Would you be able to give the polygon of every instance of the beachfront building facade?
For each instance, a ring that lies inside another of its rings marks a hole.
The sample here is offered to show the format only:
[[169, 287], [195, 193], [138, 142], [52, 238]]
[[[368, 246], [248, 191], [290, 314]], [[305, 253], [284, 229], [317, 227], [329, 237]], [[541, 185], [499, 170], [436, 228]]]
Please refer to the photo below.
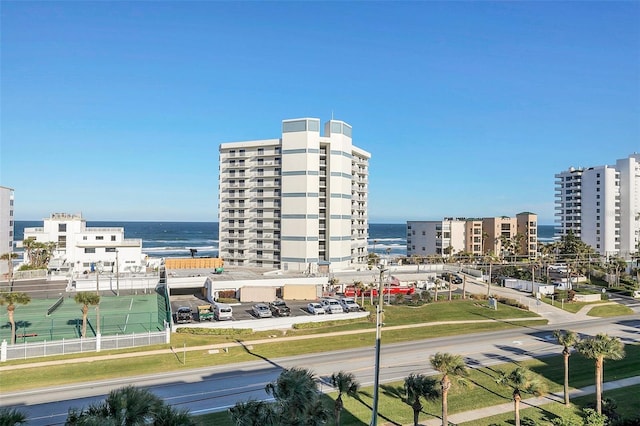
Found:
[[435, 255], [447, 257], [454, 254], [465, 250], [465, 235], [466, 221], [463, 219], [446, 218], [440, 221], [407, 221], [407, 256], [415, 255], [422, 256]]
[[[15, 225], [14, 220], [14, 190], [8, 187], [0, 186], [0, 255], [8, 254], [10, 258], [14, 251], [14, 229]], [[4, 280], [8, 275], [10, 262], [4, 260], [0, 262], [0, 280]]]
[[[85, 219], [79, 214], [53, 213], [50, 217], [43, 219], [43, 227], [32, 227], [24, 229], [24, 239], [42, 243], [51, 243], [55, 246], [52, 257], [48, 266], [49, 270], [56, 273], [82, 274], [97, 273], [138, 273], [143, 271], [146, 266], [146, 260], [142, 253], [142, 239], [126, 239], [123, 227], [87, 227]], [[25, 246], [25, 262], [29, 262], [28, 251]]]
[[561, 238], [570, 232], [604, 256], [615, 255], [628, 258], [639, 250], [640, 234], [640, 154], [633, 154], [624, 159], [617, 160], [615, 166], [606, 165], [583, 168], [571, 168], [555, 175], [555, 184], [557, 237]]
[[367, 260], [368, 215], [368, 179], [370, 154], [352, 144], [352, 127], [343, 121], [331, 120], [324, 125], [324, 135], [320, 131], [320, 120], [315, 118], [283, 120], [281, 138], [225, 143], [219, 146], [219, 244], [220, 255], [228, 265], [254, 266], [275, 269], [313, 273], [322, 265], [337, 270], [365, 264]]
[[488, 254], [505, 257], [511, 256], [518, 257], [535, 258], [537, 254], [537, 215], [529, 212], [518, 213], [515, 217], [459, 218], [446, 218], [441, 221], [407, 221], [407, 256], [424, 256], [435, 255], [447, 257], [462, 253], [478, 257]]

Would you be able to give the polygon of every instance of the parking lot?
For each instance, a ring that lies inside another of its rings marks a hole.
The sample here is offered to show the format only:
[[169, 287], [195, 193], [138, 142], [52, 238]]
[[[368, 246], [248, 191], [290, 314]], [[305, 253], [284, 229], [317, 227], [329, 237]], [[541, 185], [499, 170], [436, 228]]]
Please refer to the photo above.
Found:
[[[211, 303], [206, 300], [201, 299], [195, 296], [180, 295], [171, 297], [171, 306], [174, 313], [181, 307], [190, 307], [194, 318], [193, 323], [200, 322], [197, 314], [199, 305], [208, 305]], [[256, 317], [252, 311], [252, 307], [256, 302], [244, 303], [232, 304], [234, 321], [240, 321], [251, 320], [258, 321], [265, 320]], [[310, 301], [285, 301], [291, 310], [291, 317], [312, 317], [315, 316], [306, 311], [307, 305]], [[329, 313], [326, 317], [332, 317]], [[269, 301], [263, 302], [268, 304]]]

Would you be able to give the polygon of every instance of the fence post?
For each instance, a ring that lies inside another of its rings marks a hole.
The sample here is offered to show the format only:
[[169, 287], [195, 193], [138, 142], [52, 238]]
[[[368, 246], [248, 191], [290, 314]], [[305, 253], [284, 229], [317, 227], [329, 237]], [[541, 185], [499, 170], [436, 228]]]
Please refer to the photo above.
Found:
[[170, 332], [170, 328], [168, 324], [166, 324], [165, 327], [165, 343], [168, 344], [170, 343], [170, 339], [171, 335]]
[[101, 333], [97, 333], [96, 336], [96, 352], [100, 352], [101, 350]]
[[7, 342], [4, 338], [0, 346], [0, 362], [6, 362], [7, 360]]

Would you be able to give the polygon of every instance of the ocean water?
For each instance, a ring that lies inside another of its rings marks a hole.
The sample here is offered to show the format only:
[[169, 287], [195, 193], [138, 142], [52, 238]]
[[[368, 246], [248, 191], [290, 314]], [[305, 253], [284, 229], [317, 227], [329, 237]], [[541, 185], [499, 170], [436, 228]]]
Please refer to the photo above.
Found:
[[[87, 227], [124, 227], [126, 239], [141, 239], [144, 253], [151, 257], [191, 257], [190, 249], [197, 249], [197, 256], [204, 257], [217, 257], [219, 242], [217, 222], [123, 222], [87, 221]], [[380, 254], [386, 254], [388, 249], [391, 256], [406, 256], [406, 224], [369, 224], [368, 250]], [[23, 241], [24, 227], [43, 227], [42, 221], [15, 221], [15, 241]], [[553, 241], [554, 231], [554, 225], [538, 225], [538, 239], [544, 243]]]

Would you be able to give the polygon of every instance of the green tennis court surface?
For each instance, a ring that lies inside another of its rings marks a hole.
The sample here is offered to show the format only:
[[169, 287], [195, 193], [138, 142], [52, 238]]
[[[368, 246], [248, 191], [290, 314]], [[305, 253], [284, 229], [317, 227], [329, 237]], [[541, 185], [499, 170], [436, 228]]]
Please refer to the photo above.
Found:
[[[87, 325], [87, 337], [94, 337], [99, 326], [103, 336], [109, 335], [139, 333], [163, 330], [163, 320], [158, 314], [158, 305], [163, 303], [162, 296], [156, 293], [142, 295], [114, 296], [101, 296], [99, 310], [94, 306], [89, 306]], [[28, 305], [17, 305], [14, 314], [16, 325], [17, 343], [28, 342], [57, 340], [80, 337], [82, 322], [82, 305], [75, 302], [73, 293], [65, 296], [61, 304], [48, 316], [48, 312], [56, 302], [56, 299], [32, 299]], [[10, 342], [11, 329], [5, 304], [5, 306], [0, 306], [0, 341], [5, 339]], [[97, 319], [99, 313], [99, 325]]]

